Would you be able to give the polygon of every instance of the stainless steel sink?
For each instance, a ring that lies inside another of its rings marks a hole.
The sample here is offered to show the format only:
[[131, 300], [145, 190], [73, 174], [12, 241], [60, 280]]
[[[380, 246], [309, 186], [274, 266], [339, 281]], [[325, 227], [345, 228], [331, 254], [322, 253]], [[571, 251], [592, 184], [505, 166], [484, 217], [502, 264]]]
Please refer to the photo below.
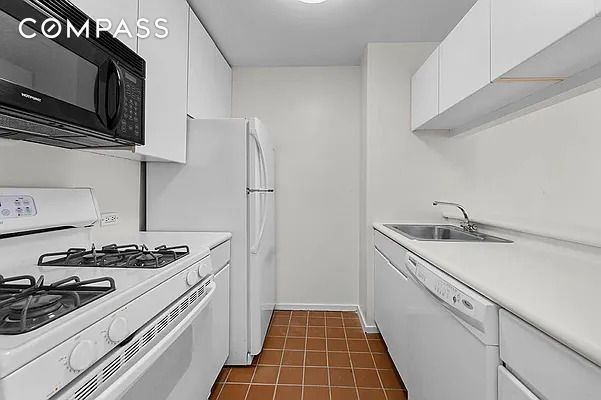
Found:
[[502, 243], [512, 243], [511, 241], [497, 237], [478, 232], [468, 232], [458, 227], [451, 225], [420, 225], [398, 224], [387, 224], [386, 227], [413, 240], [424, 241], [468, 242], [479, 242]]

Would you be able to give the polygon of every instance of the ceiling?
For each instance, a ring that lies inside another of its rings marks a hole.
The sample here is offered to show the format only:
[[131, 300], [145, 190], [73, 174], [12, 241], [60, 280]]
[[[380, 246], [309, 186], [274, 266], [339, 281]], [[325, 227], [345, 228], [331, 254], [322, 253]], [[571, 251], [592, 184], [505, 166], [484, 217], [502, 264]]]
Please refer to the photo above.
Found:
[[306, 4], [296, 0], [188, 0], [192, 7], [232, 66], [302, 66], [359, 65], [362, 52], [366, 44], [372, 42], [418, 42], [441, 41], [477, 0], [329, 0], [321, 4]]

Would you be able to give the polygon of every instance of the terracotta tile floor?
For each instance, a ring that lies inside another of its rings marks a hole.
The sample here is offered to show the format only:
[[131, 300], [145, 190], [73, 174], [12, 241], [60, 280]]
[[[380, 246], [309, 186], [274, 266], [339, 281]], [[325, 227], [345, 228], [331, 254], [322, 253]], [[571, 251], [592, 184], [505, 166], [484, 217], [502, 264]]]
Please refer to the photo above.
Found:
[[275, 311], [263, 351], [255, 360], [254, 365], [247, 367], [224, 368], [213, 388], [211, 399], [216, 400], [402, 400], [407, 400], [406, 390], [389, 356], [380, 335], [364, 335], [357, 314], [352, 312]]

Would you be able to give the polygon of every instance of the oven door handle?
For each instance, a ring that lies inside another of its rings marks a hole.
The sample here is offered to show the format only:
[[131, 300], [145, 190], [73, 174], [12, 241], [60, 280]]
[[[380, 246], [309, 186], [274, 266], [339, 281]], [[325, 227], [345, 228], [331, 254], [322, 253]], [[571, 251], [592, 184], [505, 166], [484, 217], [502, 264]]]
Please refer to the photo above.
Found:
[[153, 364], [177, 339], [183, 332], [193, 321], [209, 304], [214, 296], [216, 285], [215, 281], [208, 284], [209, 292], [197, 306], [175, 327], [158, 343], [136, 363], [129, 368], [112, 384], [99, 395], [95, 400], [116, 400], [122, 397], [135, 383]]

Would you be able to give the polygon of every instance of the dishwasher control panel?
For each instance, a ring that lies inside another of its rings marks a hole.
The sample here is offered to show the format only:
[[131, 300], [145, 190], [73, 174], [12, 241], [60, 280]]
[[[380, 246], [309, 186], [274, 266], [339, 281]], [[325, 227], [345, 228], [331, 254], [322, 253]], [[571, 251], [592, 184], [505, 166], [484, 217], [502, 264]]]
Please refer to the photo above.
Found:
[[0, 219], [14, 218], [36, 216], [37, 211], [34, 200], [31, 196], [23, 195], [11, 195], [9, 196], [0, 196]]
[[484, 343], [497, 346], [499, 342], [499, 326], [498, 322], [499, 306], [490, 300], [442, 270], [413, 254], [408, 252], [405, 259], [405, 265], [413, 282], [426, 292], [428, 296], [446, 309]]
[[416, 277], [423, 285], [437, 297], [448, 305], [469, 316], [473, 316], [475, 313], [475, 301], [456, 287], [439, 276], [422, 264], [418, 264], [416, 267]]

